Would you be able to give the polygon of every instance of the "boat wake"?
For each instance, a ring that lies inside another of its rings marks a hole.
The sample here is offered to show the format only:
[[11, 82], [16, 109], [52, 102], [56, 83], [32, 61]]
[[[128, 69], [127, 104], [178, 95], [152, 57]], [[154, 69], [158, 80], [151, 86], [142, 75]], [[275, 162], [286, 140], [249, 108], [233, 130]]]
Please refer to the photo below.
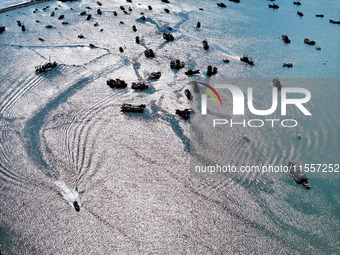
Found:
[[77, 203], [81, 208], [80, 194], [77, 189], [77, 186], [75, 189], [68, 187], [66, 183], [63, 181], [55, 181], [55, 185], [57, 186], [58, 190], [58, 194], [60, 194], [67, 203], [74, 207], [74, 202], [78, 202]]

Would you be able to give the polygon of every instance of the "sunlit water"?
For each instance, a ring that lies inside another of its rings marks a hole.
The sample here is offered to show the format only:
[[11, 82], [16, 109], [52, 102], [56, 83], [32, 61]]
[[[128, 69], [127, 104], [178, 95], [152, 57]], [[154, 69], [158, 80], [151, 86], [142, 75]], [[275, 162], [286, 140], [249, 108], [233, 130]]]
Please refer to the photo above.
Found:
[[[98, 15], [95, 1], [84, 0], [70, 3], [53, 1], [1, 14], [0, 24], [6, 26], [6, 31], [0, 35], [1, 62], [0, 111], [0, 220], [0, 250], [6, 254], [134, 254], [140, 253], [181, 254], [336, 254], [339, 250], [339, 179], [319, 178], [311, 179], [312, 189], [308, 191], [297, 185], [288, 177], [277, 180], [256, 180], [228, 178], [192, 178], [189, 171], [190, 135], [189, 123], [175, 115], [175, 109], [191, 107], [183, 93], [191, 82], [182, 70], [175, 72], [169, 68], [170, 60], [180, 59], [186, 62], [186, 67], [205, 70], [208, 64], [218, 66], [218, 75], [210, 80], [233, 77], [282, 78], [339, 78], [339, 25], [329, 23], [328, 19], [339, 20], [339, 4], [335, 1], [304, 1], [300, 7], [286, 1], [276, 1], [281, 7], [277, 10], [268, 9], [268, 1], [241, 1], [240, 5], [228, 1], [226, 9], [218, 8], [215, 1], [173, 1], [169, 4], [153, 1], [135, 0], [131, 3], [102, 0], [102, 15]], [[298, 162], [315, 161], [310, 163], [339, 163], [339, 113], [333, 109], [339, 109], [339, 86], [327, 87], [326, 91], [313, 83], [310, 88], [313, 95], [318, 96], [309, 107], [318, 118], [302, 119], [299, 128], [293, 131], [247, 133], [252, 142], [247, 148], [239, 139], [245, 134], [243, 130], [232, 130], [226, 141], [215, 141], [227, 145], [226, 156], [233, 164], [239, 161], [284, 164], [291, 159]], [[130, 89], [112, 90], [105, 84], [108, 78], [122, 78], [129, 84], [139, 80], [147, 80], [148, 75], [155, 71], [162, 71], [161, 80], [150, 82], [150, 88], [142, 93]], [[119, 107], [123, 103], [147, 104], [144, 114], [122, 114]], [[59, 62], [58, 67], [47, 73], [36, 74], [34, 67], [50, 59]], [[246, 66], [238, 60], [244, 54], [251, 56], [255, 62], [255, 67]], [[303, 43], [304, 36], [314, 40], [322, 47], [321, 52]], [[170, 24], [175, 42], [166, 43], [162, 37]], [[148, 48], [154, 49], [156, 56], [153, 60], [145, 58], [144, 50]], [[286, 46], [281, 39], [281, 34], [288, 34], [292, 42]], [[201, 42], [205, 39], [211, 44], [208, 52], [203, 51]], [[133, 11], [126, 15], [118, 8], [122, 4], [127, 9], [131, 6]], [[85, 10], [93, 16], [90, 21], [78, 14]], [[272, 84], [266, 84], [258, 92], [264, 96]], [[15, 23], [18, 19], [27, 27], [24, 33]], [[294, 68], [282, 68], [282, 62], [294, 62]], [[71, 204], [77, 200], [82, 208], [77, 213]], [[63, 13], [69, 25], [62, 25], [58, 18]], [[295, 137], [295, 131], [304, 134], [300, 142]], [[139, 20], [142, 11], [148, 19], [144, 22]], [[142, 40], [141, 45], [134, 42], [138, 34]], [[295, 14], [297, 10], [304, 11], [304, 18]], [[198, 20], [203, 24], [201, 29], [194, 28]], [[138, 32], [132, 32], [132, 25], [136, 25]], [[54, 25], [52, 29], [45, 29], [46, 24]], [[320, 12], [326, 18], [315, 18]], [[119, 53], [119, 47], [125, 47], [124, 53]], [[231, 60], [229, 64], [223, 62], [224, 57]], [[298, 112], [292, 112], [293, 116], [301, 118]], [[169, 8], [171, 12], [167, 14], [163, 8]], [[147, 5], [152, 5], [153, 11], [148, 10]], [[46, 12], [41, 9], [50, 4]], [[82, 33], [85, 39], [77, 38]], [[98, 47], [89, 47], [90, 42]], [[50, 16], [54, 9], [56, 16]]]

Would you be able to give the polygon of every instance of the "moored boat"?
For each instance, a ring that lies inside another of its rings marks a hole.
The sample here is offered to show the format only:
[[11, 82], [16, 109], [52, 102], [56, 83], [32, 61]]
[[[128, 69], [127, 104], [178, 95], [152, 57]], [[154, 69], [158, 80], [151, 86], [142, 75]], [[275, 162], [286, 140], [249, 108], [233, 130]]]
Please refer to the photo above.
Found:
[[134, 112], [143, 113], [146, 106], [145, 105], [145, 104], [136, 105], [124, 103], [121, 107], [121, 111], [124, 112]]
[[187, 119], [186, 120], [190, 118], [190, 113], [191, 115], [192, 110], [189, 109], [179, 110], [177, 108], [176, 113], [176, 114], [183, 118], [183, 119]]
[[282, 40], [286, 43], [290, 43], [291, 41], [287, 35], [281, 35]]
[[277, 9], [280, 7], [276, 4], [268, 4], [268, 8]]
[[149, 86], [142, 82], [135, 83], [135, 82], [133, 83], [132, 84], [131, 88], [135, 90], [144, 90], [148, 89]]
[[188, 100], [192, 100], [192, 98], [193, 98], [191, 93], [190, 90], [186, 89], [184, 93], [185, 93], [185, 94], [188, 99]]
[[111, 88], [125, 88], [127, 87], [127, 83], [123, 80], [118, 79], [114, 80], [115, 79], [110, 79], [108, 80], [107, 81], [107, 85]]
[[184, 62], [179, 60], [174, 60], [176, 61], [171, 61], [170, 64], [170, 68], [173, 69], [177, 69], [177, 70], [185, 67], [185, 63]]
[[194, 70], [190, 69], [184, 73], [189, 76], [195, 75], [200, 73], [200, 70]]
[[330, 19], [329, 22], [335, 24], [340, 24], [340, 21], [338, 21]]
[[293, 63], [283, 63], [283, 67], [288, 67], [289, 68], [293, 67]]
[[304, 43], [310, 45], [315, 45], [316, 42], [307, 38], [304, 38]]

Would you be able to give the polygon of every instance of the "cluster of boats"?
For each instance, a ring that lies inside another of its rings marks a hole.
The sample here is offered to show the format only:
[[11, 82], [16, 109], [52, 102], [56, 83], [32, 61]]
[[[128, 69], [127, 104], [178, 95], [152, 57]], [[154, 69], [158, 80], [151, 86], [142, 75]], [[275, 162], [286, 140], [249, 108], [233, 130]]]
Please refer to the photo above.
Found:
[[180, 69], [185, 67], [185, 63], [184, 62], [179, 60], [174, 60], [176, 61], [171, 61], [170, 64], [170, 68], [173, 69], [179, 70]]
[[217, 74], [217, 67], [212, 67], [210, 64], [207, 68], [207, 76], [211, 76]]

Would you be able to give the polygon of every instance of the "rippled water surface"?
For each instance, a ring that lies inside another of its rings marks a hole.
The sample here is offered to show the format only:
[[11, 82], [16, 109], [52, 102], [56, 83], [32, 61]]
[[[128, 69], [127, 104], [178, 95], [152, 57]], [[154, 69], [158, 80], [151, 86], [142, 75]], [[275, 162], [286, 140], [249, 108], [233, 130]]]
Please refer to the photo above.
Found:
[[[5, 254], [265, 254], [337, 254], [339, 250], [339, 178], [311, 178], [312, 189], [308, 191], [297, 185], [287, 176], [279, 179], [258, 179], [247, 176], [232, 178], [227, 176], [195, 177], [190, 175], [190, 123], [175, 115], [175, 110], [191, 107], [184, 94], [191, 81], [182, 70], [174, 71], [169, 68], [170, 60], [181, 59], [186, 63], [186, 70], [190, 68], [202, 70], [199, 79], [212, 83], [221, 79], [238, 78], [294, 78], [288, 86], [300, 86], [310, 89], [313, 96], [310, 106], [314, 118], [303, 118], [298, 110], [290, 113], [292, 117], [301, 119], [299, 127], [294, 131], [265, 129], [254, 132], [236, 129], [225, 131], [223, 138], [213, 137], [208, 141], [225, 147], [225, 161], [232, 163], [258, 163], [285, 164], [292, 159], [299, 163], [339, 163], [339, 99], [339, 83], [333, 78], [339, 78], [339, 25], [329, 23], [329, 19], [339, 20], [339, 2], [307, 0], [300, 6], [293, 5], [292, 1], [276, 1], [281, 7], [276, 10], [268, 9], [268, 1], [241, 0], [239, 4], [226, 1], [227, 9], [218, 8], [215, 1], [176, 1], [166, 4], [159, 1], [133, 0], [133, 2], [101, 0], [102, 6], [98, 6], [95, 1], [83, 0], [70, 3], [53, 1], [0, 14], [0, 24], [7, 27], [0, 36], [0, 249]], [[122, 103], [147, 104], [144, 114], [124, 114], [119, 110]], [[123, 78], [128, 84], [128, 88], [114, 90], [105, 85], [108, 78]], [[35, 74], [35, 66], [45, 63], [49, 58], [59, 65], [48, 73]], [[129, 87], [135, 81], [146, 81], [150, 87], [144, 91], [134, 91]], [[207, 65], [218, 66], [218, 75], [208, 80], [205, 74]], [[255, 91], [265, 98], [271, 85], [258, 83]], [[251, 56], [256, 63], [253, 67], [240, 63], [239, 58], [244, 54]], [[148, 75], [156, 71], [162, 71], [162, 77], [157, 81], [147, 81]], [[315, 40], [321, 51], [303, 43], [305, 37]], [[176, 39], [172, 42], [164, 42], [162, 32], [171, 32]], [[156, 57], [148, 60], [144, 55], [144, 49], [154, 49]], [[281, 34], [288, 34], [292, 42], [284, 45]], [[201, 44], [204, 39], [209, 42], [210, 50], [204, 51]], [[282, 62], [294, 62], [294, 68], [282, 68]], [[244, 134], [250, 137], [251, 143], [246, 145], [241, 139]], [[93, 17], [89, 20], [79, 14], [85, 10]], [[17, 24], [17, 19], [26, 26], [24, 33]], [[206, 138], [202, 130], [196, 129], [194, 134]], [[73, 207], [75, 200], [80, 206], [80, 212], [76, 212]], [[295, 132], [302, 132], [302, 140], [296, 140]], [[303, 11], [305, 17], [298, 17], [296, 10]], [[203, 24], [201, 29], [195, 28], [197, 20]], [[137, 35], [141, 37], [141, 44], [134, 43]], [[303, 84], [296, 84], [297, 78], [303, 78]], [[314, 14], [324, 14], [325, 18], [316, 18]], [[224, 57], [230, 59], [229, 65], [223, 62]], [[120, 8], [120, 4], [126, 8], [127, 15]], [[147, 21], [140, 20], [143, 11]], [[119, 47], [123, 47], [125, 52], [119, 53]], [[96, 14], [99, 7], [103, 15]], [[134, 24], [138, 32], [131, 31]], [[65, 20], [57, 20], [63, 14]], [[213, 152], [216, 148], [206, 148]]]

